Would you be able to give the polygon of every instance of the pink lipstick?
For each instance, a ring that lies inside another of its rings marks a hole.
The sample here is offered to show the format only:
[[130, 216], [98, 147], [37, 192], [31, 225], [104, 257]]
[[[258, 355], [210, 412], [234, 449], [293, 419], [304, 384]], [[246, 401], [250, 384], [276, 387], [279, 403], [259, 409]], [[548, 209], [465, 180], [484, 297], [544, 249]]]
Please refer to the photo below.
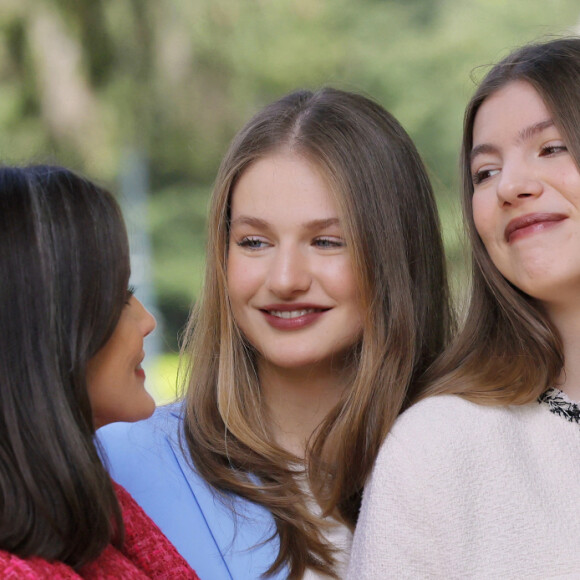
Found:
[[542, 231], [557, 224], [563, 220], [567, 219], [567, 215], [556, 213], [534, 213], [518, 217], [511, 220], [508, 224], [505, 230], [505, 240], [509, 243], [528, 235]]

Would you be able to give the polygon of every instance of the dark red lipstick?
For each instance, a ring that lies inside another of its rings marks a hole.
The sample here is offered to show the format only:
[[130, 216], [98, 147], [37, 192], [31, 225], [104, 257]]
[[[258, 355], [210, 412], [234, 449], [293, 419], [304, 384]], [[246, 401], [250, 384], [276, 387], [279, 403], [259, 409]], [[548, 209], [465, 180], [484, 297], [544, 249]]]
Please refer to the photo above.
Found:
[[308, 303], [294, 303], [292, 304], [275, 304], [267, 305], [260, 309], [269, 325], [279, 330], [299, 330], [317, 321], [330, 308]]

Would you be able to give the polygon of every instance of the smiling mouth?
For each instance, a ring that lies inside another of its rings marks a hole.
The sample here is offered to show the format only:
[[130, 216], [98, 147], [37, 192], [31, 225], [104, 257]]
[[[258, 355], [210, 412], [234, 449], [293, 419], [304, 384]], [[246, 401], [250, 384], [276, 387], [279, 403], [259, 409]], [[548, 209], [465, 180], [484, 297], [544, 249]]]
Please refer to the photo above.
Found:
[[568, 216], [557, 213], [535, 213], [516, 218], [510, 221], [507, 226], [504, 233], [506, 241], [510, 242], [525, 234], [534, 231], [539, 231], [550, 225], [563, 221]]
[[304, 309], [288, 311], [270, 310], [263, 310], [272, 316], [284, 319], [289, 319], [298, 318], [305, 315], [313, 313], [322, 312], [326, 309], [318, 308], [307, 308], [309, 309]]

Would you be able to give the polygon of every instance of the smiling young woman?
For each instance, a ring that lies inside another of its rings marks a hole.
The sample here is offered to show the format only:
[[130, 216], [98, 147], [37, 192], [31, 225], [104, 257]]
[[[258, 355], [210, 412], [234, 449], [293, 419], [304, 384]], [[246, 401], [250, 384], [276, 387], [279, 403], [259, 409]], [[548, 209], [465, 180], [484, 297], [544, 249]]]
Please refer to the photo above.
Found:
[[186, 400], [133, 427], [113, 426], [101, 431], [115, 477], [127, 486], [203, 578], [308, 578], [343, 577], [363, 487], [380, 444], [397, 415], [414, 397], [424, 372], [446, 343], [450, 322], [443, 252], [432, 190], [417, 151], [397, 121], [374, 101], [352, 93], [325, 88], [318, 92], [298, 91], [280, 99], [257, 114], [234, 139], [220, 169], [211, 201], [205, 286], [190, 319], [184, 351], [188, 365]]
[[381, 577], [412, 578], [575, 578], [580, 568], [580, 522], [576, 507], [580, 493], [580, 201], [580, 38], [569, 38], [525, 46], [494, 67], [482, 82], [466, 109], [462, 156], [464, 213], [473, 248], [473, 277], [471, 301], [462, 331], [431, 369], [423, 399], [399, 418], [380, 452], [364, 498], [354, 544], [349, 577], [359, 580]]
[[553, 303], [569, 303], [580, 295], [580, 237], [576, 232], [580, 224], [580, 174], [577, 166], [539, 93], [526, 81], [514, 81], [496, 92], [481, 105], [474, 122], [471, 170], [474, 176], [473, 211], [474, 224], [492, 261], [506, 279], [527, 294], [541, 301], [549, 313]]
[[128, 493], [110, 479], [101, 461], [94, 442], [95, 427], [114, 421], [145, 419], [154, 412], [154, 402], [145, 389], [142, 367], [144, 337], [155, 327], [155, 320], [128, 290], [130, 271], [128, 242], [121, 211], [112, 194], [62, 167], [31, 166], [27, 167], [0, 167], [0, 428], [0, 578], [46, 579], [113, 578], [132, 580], [176, 578], [193, 580], [198, 577]]

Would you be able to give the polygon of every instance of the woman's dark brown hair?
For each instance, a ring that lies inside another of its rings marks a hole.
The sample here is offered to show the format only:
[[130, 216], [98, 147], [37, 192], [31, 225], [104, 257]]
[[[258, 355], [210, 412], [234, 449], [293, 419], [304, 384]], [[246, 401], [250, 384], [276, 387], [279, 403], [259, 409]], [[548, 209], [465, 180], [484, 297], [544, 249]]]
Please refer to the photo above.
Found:
[[129, 271], [128, 241], [120, 210], [112, 195], [66, 169], [47, 166], [0, 167], [0, 548], [22, 557], [37, 556], [50, 560], [58, 560], [76, 568], [96, 558], [112, 539], [120, 541], [123, 531], [119, 508], [111, 481], [100, 460], [93, 440], [94, 430], [86, 380], [87, 362], [106, 342], [115, 328], [126, 300]]
[[379, 105], [362, 95], [327, 88], [317, 92], [299, 91], [288, 95], [259, 112], [234, 139], [218, 173], [210, 209], [206, 276], [203, 290], [190, 319], [184, 351], [189, 362], [184, 443], [196, 470], [217, 490], [234, 493], [267, 508], [274, 517], [280, 549], [267, 574], [287, 567], [290, 578], [301, 578], [306, 566], [333, 575], [333, 551], [323, 535], [324, 521], [309, 509], [310, 499], [296, 473], [301, 460], [279, 447], [272, 438], [257, 376], [255, 354], [238, 329], [229, 304], [226, 277], [230, 198], [238, 178], [254, 163], [274, 153], [289, 151], [317, 166], [328, 181], [335, 196], [350, 249], [365, 319], [362, 339], [352, 352], [352, 379], [341, 400], [315, 432], [306, 451], [307, 481], [325, 515], [333, 515], [353, 529], [357, 519], [362, 489], [383, 440], [397, 416], [414, 396], [420, 377], [446, 344], [450, 318], [444, 258], [432, 189], [418, 153], [400, 124]]
[[470, 158], [473, 142], [473, 127], [478, 110], [488, 97], [511, 82], [522, 81], [530, 84], [542, 98], [578, 167], [580, 167], [580, 38], [562, 38], [521, 47], [493, 67], [483, 80], [468, 105], [465, 113], [462, 151], [461, 156], [464, 218], [472, 246], [472, 267], [473, 277], [470, 303], [463, 328], [449, 349], [433, 367], [431, 375], [432, 383], [421, 396], [446, 393], [457, 394], [478, 403], [493, 405], [522, 404], [533, 401], [549, 387], [556, 384], [564, 364], [562, 346], [558, 333], [536, 302], [507, 281], [494, 266], [475, 228], [472, 209], [473, 183]]

